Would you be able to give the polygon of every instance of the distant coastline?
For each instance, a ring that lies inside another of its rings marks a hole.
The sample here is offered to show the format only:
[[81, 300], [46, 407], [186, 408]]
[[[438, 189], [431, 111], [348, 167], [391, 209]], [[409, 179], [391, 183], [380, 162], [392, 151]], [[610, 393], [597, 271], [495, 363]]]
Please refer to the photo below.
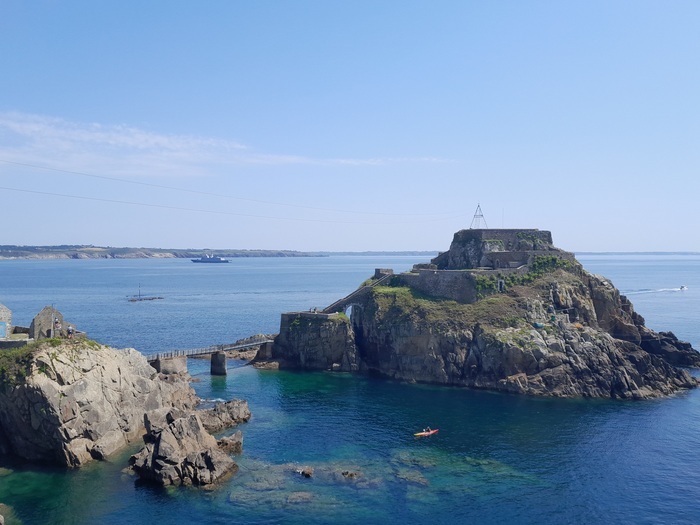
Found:
[[640, 251], [630, 252], [608, 251], [595, 252], [593, 251], [581, 251], [579, 252], [575, 252], [575, 255], [605, 255], [624, 256], [647, 255], [659, 256], [672, 255], [700, 255], [700, 252], [692, 251]]
[[349, 255], [366, 256], [387, 255], [406, 256], [416, 255], [435, 256], [438, 251], [394, 251], [332, 252], [325, 251], [311, 252], [288, 250], [224, 249], [217, 250], [203, 249], [170, 249], [150, 248], [106, 247], [90, 245], [25, 246], [13, 245], [0, 245], [0, 260], [27, 259], [108, 259], [187, 258], [200, 257], [207, 253], [212, 253], [220, 257], [233, 258], [268, 257], [328, 257], [334, 255]]

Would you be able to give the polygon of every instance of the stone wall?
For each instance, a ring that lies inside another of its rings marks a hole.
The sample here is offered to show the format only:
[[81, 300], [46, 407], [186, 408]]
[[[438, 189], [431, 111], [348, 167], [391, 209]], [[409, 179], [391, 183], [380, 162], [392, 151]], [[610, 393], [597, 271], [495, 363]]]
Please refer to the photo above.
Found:
[[29, 337], [32, 339], [36, 340], [53, 337], [53, 333], [54, 319], [58, 319], [62, 327], [63, 325], [63, 318], [62, 314], [50, 306], [45, 306], [34, 318], [30, 326]]
[[454, 300], [461, 303], [472, 303], [476, 301], [477, 297], [476, 286], [474, 277], [469, 271], [461, 270], [443, 270], [419, 269], [418, 272], [414, 272], [401, 274], [396, 277], [400, 283], [426, 295]]
[[54, 337], [68, 337], [68, 327], [73, 327], [75, 338], [86, 338], [86, 334], [77, 330], [74, 324], [65, 322], [62, 314], [52, 306], [46, 306], [35, 316], [29, 328], [29, 338], [36, 340]]
[[[461, 230], [455, 234], [449, 251], [442, 253], [435, 258], [431, 262], [441, 269], [453, 270], [478, 268], [484, 266], [493, 266], [484, 257], [496, 251], [500, 257], [508, 259], [508, 264], [524, 264], [527, 259], [526, 252], [548, 250], [556, 250], [552, 244], [551, 232], [534, 229], [475, 229], [471, 230]], [[506, 256], [505, 252], [520, 253], [521, 255]]]

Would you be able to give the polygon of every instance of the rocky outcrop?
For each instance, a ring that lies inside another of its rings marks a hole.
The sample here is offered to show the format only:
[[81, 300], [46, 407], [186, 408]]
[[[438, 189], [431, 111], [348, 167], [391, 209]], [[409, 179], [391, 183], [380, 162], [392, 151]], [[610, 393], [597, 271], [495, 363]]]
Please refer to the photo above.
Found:
[[236, 431], [235, 433], [229, 436], [222, 437], [221, 439], [217, 440], [217, 444], [221, 450], [227, 453], [232, 454], [238, 454], [242, 453], [243, 441], [242, 431]]
[[483, 264], [497, 256], [501, 262], [518, 263], [528, 260], [526, 267], [470, 271], [477, 293], [474, 299], [463, 302], [446, 299], [444, 294], [412, 286], [414, 280], [399, 276], [385, 286], [375, 286], [359, 299], [339, 338], [320, 337], [336, 330], [327, 318], [303, 319], [295, 323], [292, 317], [283, 316], [279, 335], [272, 351], [273, 357], [289, 366], [305, 369], [349, 370], [343, 360], [352, 355], [353, 369], [401, 380], [490, 389], [533, 395], [626, 398], [640, 399], [666, 395], [699, 385], [697, 380], [681, 367], [700, 366], [700, 354], [669, 332], [651, 331], [629, 301], [607, 279], [587, 273], [572, 256], [553, 247], [547, 233], [535, 230], [459, 231], [450, 251], [433, 260], [434, 267], [447, 269], [413, 270], [435, 274], [431, 278], [453, 284], [463, 265]]
[[[628, 398], [649, 398], [696, 386], [697, 382], [687, 371], [673, 366], [680, 363], [698, 366], [700, 355], [686, 343], [680, 343], [670, 334], [657, 334], [639, 323], [644, 321], [620, 297], [616, 290], [609, 290], [607, 302], [601, 300], [602, 293], [587, 295], [585, 281], [595, 289], [597, 278], [583, 274], [579, 276], [560, 270], [541, 279], [539, 285], [520, 287], [470, 305], [460, 305], [450, 302], [411, 298], [404, 304], [391, 307], [387, 303], [392, 291], [379, 294], [359, 312], [356, 324], [361, 330], [363, 364], [367, 369], [396, 379], [493, 389], [535, 395]], [[549, 303], [548, 293], [553, 291], [554, 301]], [[653, 345], [659, 348], [657, 352], [647, 350]]]
[[140, 438], [144, 431], [144, 414], [149, 411], [174, 407], [191, 412], [198, 400], [186, 376], [163, 376], [156, 373], [143, 355], [133, 349], [117, 350], [89, 341], [71, 340], [56, 346], [46, 342], [26, 356], [25, 368], [12, 377], [4, 375], [0, 392], [0, 451], [26, 460], [78, 467], [94, 459], [102, 459]]
[[214, 433], [227, 429], [249, 420], [251, 416], [247, 401], [235, 399], [227, 402], [218, 403], [212, 408], [198, 411], [199, 416], [205, 429], [209, 432]]
[[215, 438], [207, 432], [198, 414], [194, 413], [183, 415], [178, 409], [167, 413], [155, 412], [146, 416], [147, 434], [144, 438], [146, 445], [139, 453], [131, 457], [130, 462], [133, 469], [142, 479], [162, 485], [207, 485], [218, 481], [232, 473], [237, 469], [235, 462], [220, 448]]
[[293, 368], [312, 369], [331, 369], [339, 371], [359, 371], [359, 359], [355, 343], [354, 334], [350, 321], [344, 314], [302, 313], [283, 314], [283, 323], [288, 329], [282, 330], [275, 340], [272, 357], [280, 360], [280, 367], [289, 366]]

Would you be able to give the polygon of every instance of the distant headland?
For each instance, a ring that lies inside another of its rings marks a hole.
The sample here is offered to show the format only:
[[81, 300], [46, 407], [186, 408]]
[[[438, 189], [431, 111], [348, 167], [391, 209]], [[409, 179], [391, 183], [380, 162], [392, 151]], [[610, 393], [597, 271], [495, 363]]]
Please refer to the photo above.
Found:
[[213, 252], [219, 257], [234, 258], [269, 257], [327, 257], [331, 255], [422, 255], [435, 255], [437, 251], [408, 251], [386, 252], [369, 251], [363, 252], [330, 252], [326, 251], [312, 252], [289, 250], [239, 249], [174, 249], [119, 247], [106, 247], [91, 245], [66, 245], [44, 246], [0, 245], [0, 260], [7, 259], [112, 259], [181, 258], [185, 259], [202, 257]]

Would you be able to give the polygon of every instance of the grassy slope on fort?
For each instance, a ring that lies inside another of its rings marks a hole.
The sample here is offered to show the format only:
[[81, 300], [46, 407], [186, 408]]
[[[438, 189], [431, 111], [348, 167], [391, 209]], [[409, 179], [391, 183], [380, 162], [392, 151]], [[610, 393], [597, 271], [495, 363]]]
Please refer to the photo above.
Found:
[[485, 278], [479, 283], [485, 296], [473, 304], [462, 304], [452, 300], [428, 296], [405, 286], [378, 286], [372, 289], [374, 304], [389, 317], [411, 317], [415, 320], [422, 319], [435, 328], [452, 329], [456, 327], [470, 327], [479, 324], [487, 331], [491, 328], [531, 328], [527, 320], [528, 302], [548, 294], [553, 282], [578, 287], [583, 285], [580, 276], [580, 264], [549, 257], [540, 257], [528, 274], [507, 278], [507, 289], [505, 294], [496, 294], [496, 276]]

